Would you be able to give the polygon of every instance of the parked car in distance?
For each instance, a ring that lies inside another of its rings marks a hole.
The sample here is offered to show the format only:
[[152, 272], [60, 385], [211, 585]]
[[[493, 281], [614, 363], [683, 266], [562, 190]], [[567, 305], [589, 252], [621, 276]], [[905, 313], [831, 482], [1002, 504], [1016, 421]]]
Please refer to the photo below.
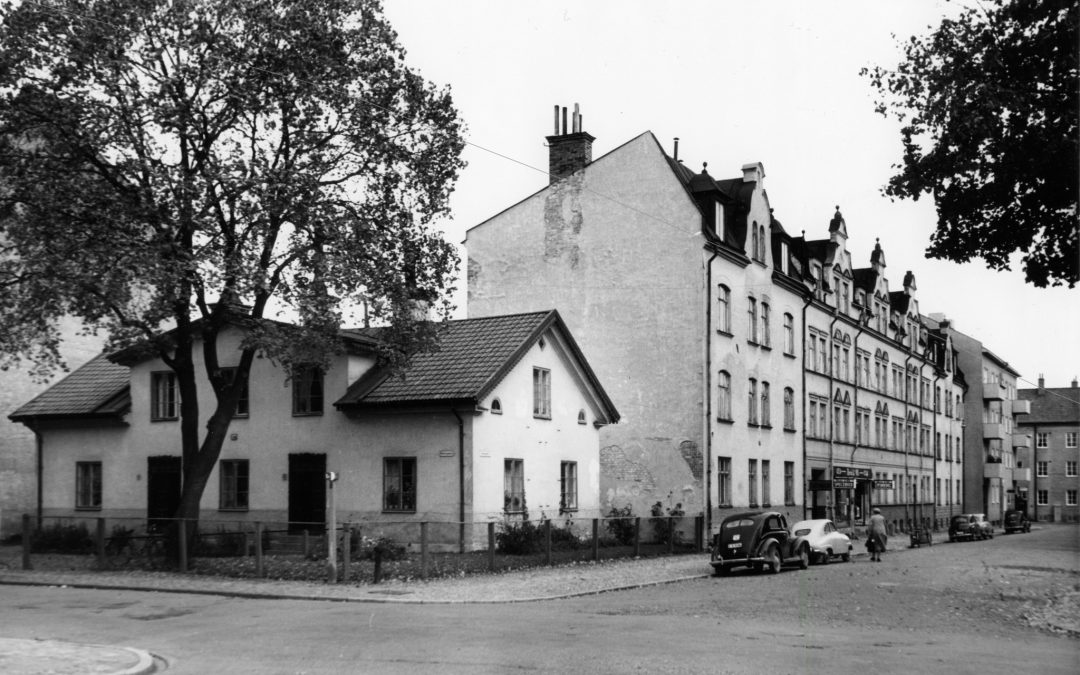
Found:
[[747, 567], [778, 574], [784, 564], [797, 564], [802, 569], [809, 567], [810, 545], [803, 539], [792, 535], [784, 516], [776, 511], [736, 513], [725, 518], [713, 540], [710, 563], [716, 576], [725, 576], [735, 567]]
[[993, 526], [986, 518], [985, 514], [976, 513], [974, 514], [964, 514], [953, 516], [950, 521], [949, 536], [950, 541], [955, 541], [959, 539], [980, 539], [993, 538]]
[[810, 547], [812, 560], [825, 565], [834, 557], [839, 557], [845, 562], [850, 561], [853, 547], [849, 536], [839, 531], [830, 519], [814, 519], [796, 522], [792, 527], [793, 536], [804, 539]]
[[1027, 515], [1024, 511], [1016, 510], [1008, 510], [1004, 515], [1003, 522], [1004, 532], [1007, 534], [1014, 532], [1030, 532], [1031, 526], [1030, 521]]

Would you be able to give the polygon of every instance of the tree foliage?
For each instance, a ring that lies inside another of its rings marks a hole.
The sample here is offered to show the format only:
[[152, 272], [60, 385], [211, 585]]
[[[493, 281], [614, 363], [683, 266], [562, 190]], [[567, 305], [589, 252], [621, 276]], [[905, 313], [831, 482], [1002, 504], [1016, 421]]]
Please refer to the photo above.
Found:
[[[456, 254], [431, 226], [448, 212], [448, 198], [461, 168], [462, 128], [448, 91], [434, 86], [405, 64], [405, 55], [377, 0], [23, 0], [0, 9], [0, 362], [28, 359], [47, 370], [59, 364], [57, 318], [74, 314], [92, 330], [107, 330], [112, 348], [137, 347], [176, 371], [181, 397], [185, 514], [194, 515], [255, 353], [262, 354], [289, 368], [296, 362], [324, 364], [339, 345], [339, 328], [356, 307], [366, 306], [369, 318], [387, 324], [386, 359], [398, 364], [434, 343], [433, 328], [413, 319], [416, 302], [450, 312], [446, 298], [457, 263]], [[215, 339], [226, 325], [240, 321], [250, 329], [239, 358], [237, 377], [223, 375]], [[216, 398], [202, 437], [192, 351], [200, 348]], [[285, 332], [267, 319], [287, 309], [300, 328]]]
[[939, 220], [926, 253], [930, 257], [963, 262], [982, 257], [991, 269], [1010, 269], [1010, 257], [1019, 250], [1027, 282], [1039, 287], [1076, 284], [1080, 267], [1077, 224], [1080, 150], [1078, 134], [1078, 103], [1080, 96], [1078, 69], [1078, 5], [1072, 0], [990, 0], [960, 9], [954, 18], [946, 18], [932, 33], [903, 42], [904, 59], [894, 71], [878, 67], [862, 70], [880, 96], [877, 110], [902, 122], [903, 158], [883, 192], [890, 197], [917, 199], [926, 192], [934, 195]]

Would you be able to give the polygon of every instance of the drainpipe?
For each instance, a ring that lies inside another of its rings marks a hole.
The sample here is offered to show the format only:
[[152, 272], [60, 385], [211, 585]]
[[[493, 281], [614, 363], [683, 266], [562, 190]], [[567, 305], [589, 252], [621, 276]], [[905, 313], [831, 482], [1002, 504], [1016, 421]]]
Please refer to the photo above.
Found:
[[811, 517], [812, 513], [807, 511], [811, 508], [808, 502], [809, 490], [807, 490], [807, 449], [806, 426], [807, 405], [806, 376], [806, 337], [807, 333], [806, 322], [807, 309], [814, 299], [812, 293], [807, 296], [802, 309], [802, 378], [802, 387], [800, 391], [802, 419], [802, 468], [804, 483], [804, 495], [803, 499], [804, 519]]
[[43, 525], [43, 439], [39, 431], [34, 429], [36, 449], [36, 509], [37, 527], [40, 531]]
[[[829, 481], [833, 480], [834, 476], [835, 426], [834, 422], [835, 416], [833, 396], [834, 380], [834, 366], [832, 353], [835, 348], [833, 333], [835, 325], [838, 319], [837, 308], [833, 308], [833, 318], [829, 326], [829, 339], [830, 353], [826, 355], [826, 360], [829, 384], [828, 395], [829, 407], [826, 414], [829, 432], [828, 438], [829, 448]], [[832, 505], [832, 519], [836, 520], [835, 488], [831, 488], [830, 493]]]
[[1029, 505], [1033, 498], [1035, 503], [1031, 505], [1031, 519], [1038, 522], [1038, 495], [1037, 480], [1038, 476], [1037, 472], [1038, 468], [1037, 452], [1038, 448], [1038, 424], [1033, 425], [1032, 452], [1032, 465], [1030, 468], [1032, 472], [1031, 489], [1028, 499]]
[[[860, 313], [859, 328], [853, 342], [853, 349], [856, 360], [854, 371], [855, 377], [853, 411], [853, 419], [856, 423], [858, 433], [852, 435], [853, 445], [851, 455], [849, 460], [849, 464], [853, 465], [856, 452], [859, 446], [859, 440], [861, 437], [861, 429], [858, 425], [859, 415], [858, 415], [859, 373], [858, 365], [860, 360], [859, 356], [858, 343], [859, 338], [865, 330]], [[852, 531], [854, 528], [854, 521], [853, 517], [849, 516], [849, 520]], [[871, 486], [870, 491], [872, 495], [873, 488], [873, 478], [871, 477]], [[866, 517], [866, 509], [863, 510], [864, 522]], [[857, 496], [857, 488], [855, 491]]]
[[705, 539], [707, 543], [711, 534], [711, 518], [712, 512], [711, 489], [712, 459], [711, 428], [712, 424], [711, 405], [711, 353], [712, 335], [711, 312], [711, 290], [712, 286], [711, 275], [711, 263], [720, 255], [715, 251], [706, 263], [706, 279], [705, 300], [706, 304], [705, 339], [705, 359], [704, 396], [706, 405], [704, 431], [705, 447], [705, 510], [704, 526], [705, 530]]
[[451, 410], [458, 422], [458, 445], [459, 467], [459, 553], [465, 553], [465, 469], [464, 446], [465, 432], [463, 419], [457, 410], [452, 408]]
[[[932, 477], [934, 493], [933, 506], [933, 525], [935, 530], [937, 523], [937, 508], [940, 497], [937, 481], [939, 459], [938, 454], [941, 450], [940, 444], [936, 446], [933, 451], [933, 468]], [[931, 433], [933, 442], [937, 441], [938, 409], [933, 407], [933, 420]], [[932, 387], [932, 394], [937, 392], [937, 387], [938, 381], [942, 378], [935, 372]], [[939, 402], [940, 404], [940, 397], [938, 397]]]
[[[908, 370], [909, 362], [912, 357], [910, 354], [905, 358], [904, 367], [904, 391], [903, 400], [904, 404], [903, 409], [904, 413], [903, 415], [905, 431], [909, 424], [909, 400], [910, 395], [907, 386], [907, 382], [910, 376]], [[905, 483], [908, 483], [910, 476], [910, 451], [909, 444], [905, 443], [904, 455], [905, 461]], [[905, 521], [910, 521], [910, 517], [909, 506], [914, 506], [905, 493]], [[918, 495], [917, 487], [913, 491], [916, 499]], [[912, 444], [917, 446], [917, 442]]]

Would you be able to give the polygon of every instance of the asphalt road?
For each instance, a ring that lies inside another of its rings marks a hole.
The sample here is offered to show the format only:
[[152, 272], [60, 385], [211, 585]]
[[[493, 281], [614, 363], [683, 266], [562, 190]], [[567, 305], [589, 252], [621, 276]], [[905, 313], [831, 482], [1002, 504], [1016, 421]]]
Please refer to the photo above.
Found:
[[1080, 540], [1076, 526], [1049, 526], [1027, 534], [1001, 536], [989, 541], [944, 544], [886, 555], [882, 564], [863, 559], [770, 576], [744, 573], [566, 600], [496, 605], [399, 605], [232, 599], [211, 596], [0, 586], [0, 636], [126, 645], [150, 651], [168, 660], [170, 673], [496, 673], [519, 672], [625, 673], [846, 673], [1080, 673], [1080, 635], [1053, 628], [1075, 624], [1080, 592]]

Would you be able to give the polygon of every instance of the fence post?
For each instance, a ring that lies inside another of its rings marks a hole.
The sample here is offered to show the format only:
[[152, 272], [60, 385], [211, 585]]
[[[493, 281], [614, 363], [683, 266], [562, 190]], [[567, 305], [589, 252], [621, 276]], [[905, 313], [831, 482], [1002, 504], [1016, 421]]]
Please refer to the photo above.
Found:
[[593, 561], [599, 561], [599, 518], [592, 518], [592, 557]]
[[496, 550], [495, 529], [495, 522], [487, 522], [488, 542], [488, 566], [490, 571], [495, 571], [495, 554]]
[[640, 539], [641, 521], [641, 517], [634, 517], [634, 540], [633, 547], [634, 557], [640, 557]]
[[257, 521], [255, 524], [255, 561], [256, 577], [261, 579], [264, 575], [263, 544], [263, 527], [262, 523]]
[[23, 514], [22, 519], [22, 570], [32, 570], [31, 557], [31, 518], [29, 514]]
[[667, 553], [672, 554], [674, 550], [675, 530], [675, 520], [673, 516], [668, 516], [668, 532]]
[[352, 527], [350, 523], [344, 523], [342, 529], [342, 558], [340, 572], [340, 582], [348, 582], [349, 573], [351, 568], [351, 535]]
[[421, 564], [420, 576], [422, 580], [426, 580], [428, 575], [428, 522], [420, 522]]
[[106, 565], [105, 546], [105, 518], [99, 517], [96, 520], [96, 526], [95, 543], [98, 567], [102, 568]]
[[545, 552], [545, 565], [552, 565], [552, 551], [551, 520], [545, 520], [544, 542]]
[[187, 572], [188, 566], [188, 546], [186, 526], [186, 519], [179, 519], [179, 534], [178, 538], [179, 548], [179, 571], [183, 573]]

